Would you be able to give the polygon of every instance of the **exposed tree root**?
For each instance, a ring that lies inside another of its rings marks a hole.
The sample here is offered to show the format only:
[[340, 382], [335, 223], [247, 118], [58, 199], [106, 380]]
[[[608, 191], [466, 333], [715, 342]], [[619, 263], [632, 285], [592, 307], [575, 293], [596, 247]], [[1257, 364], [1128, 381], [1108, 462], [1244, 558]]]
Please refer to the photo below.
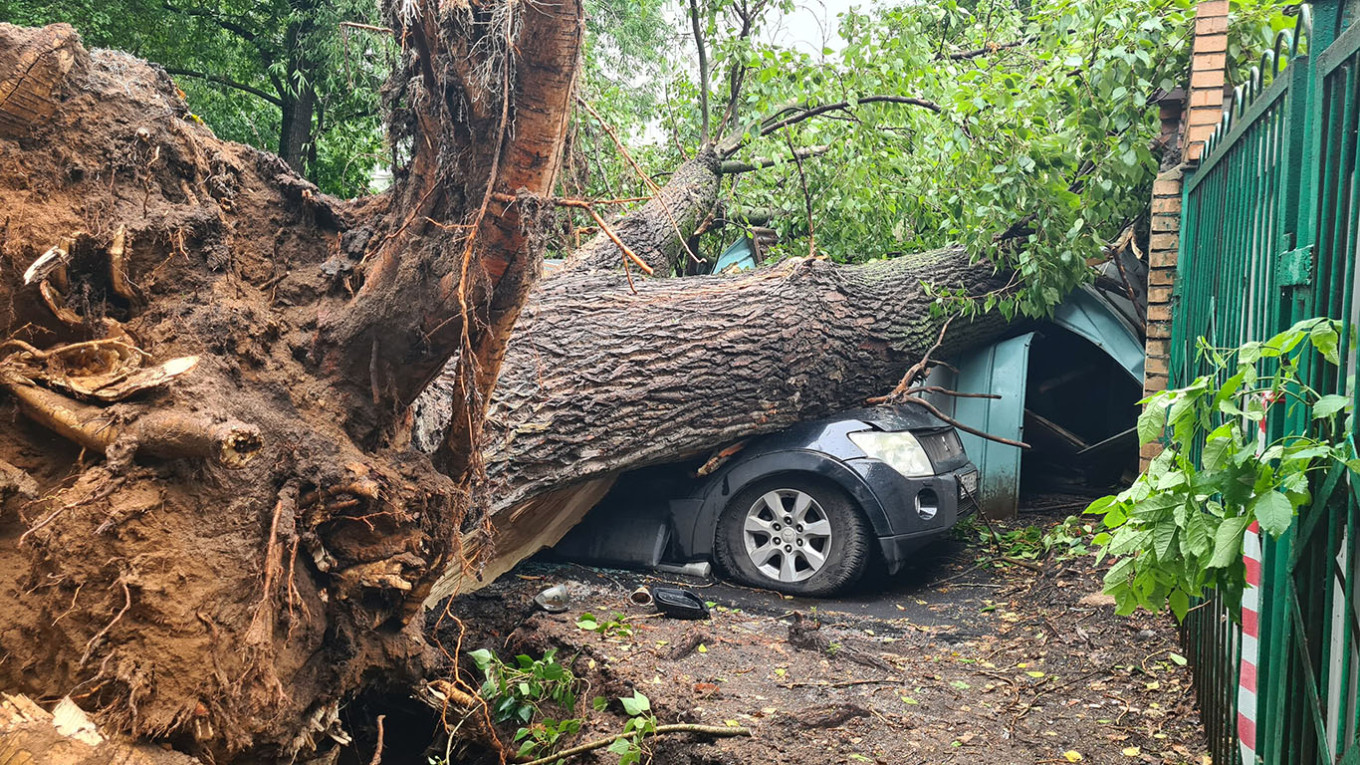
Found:
[[25, 696], [0, 694], [0, 763], [19, 765], [105, 765], [116, 762], [125, 765], [198, 765], [199, 761], [188, 756], [151, 745], [139, 745], [109, 737], [68, 697], [62, 699], [50, 713]]
[[144, 414], [133, 415], [80, 403], [40, 387], [11, 371], [0, 370], [0, 383], [19, 403], [25, 414], [39, 423], [86, 449], [110, 456], [110, 450], [118, 448], [118, 456], [140, 453], [163, 458], [211, 458], [228, 468], [241, 468], [250, 462], [264, 446], [263, 436], [257, 427], [233, 420], [186, 412], [153, 410]]
[[0, 370], [6, 370], [20, 377], [65, 391], [79, 398], [112, 403], [164, 386], [192, 372], [198, 366], [199, 356], [176, 358], [152, 367], [142, 366], [150, 355], [120, 338], [67, 344], [42, 351], [25, 342], [16, 340], [0, 343], [0, 350], [10, 347], [18, 350], [0, 359]]
[[[404, 44], [387, 93], [393, 146], [411, 146], [386, 197], [348, 202], [329, 199], [274, 157], [216, 139], [189, 111], [164, 72], [117, 51], [84, 51], [70, 27], [27, 30], [0, 23], [0, 333], [0, 459], [5, 459], [0, 541], [0, 685], [53, 699], [69, 693], [113, 729], [173, 742], [216, 762], [323, 757], [348, 740], [337, 712], [351, 694], [375, 685], [408, 688], [438, 661], [414, 620], [436, 574], [461, 555], [457, 533], [476, 479], [481, 420], [510, 330], [542, 261], [543, 198], [554, 188], [585, 30], [579, 0], [547, 4], [491, 1], [477, 4], [385, 3], [385, 23]], [[441, 456], [446, 475], [405, 445], [405, 408], [430, 378], [455, 356], [462, 365], [458, 433]]]

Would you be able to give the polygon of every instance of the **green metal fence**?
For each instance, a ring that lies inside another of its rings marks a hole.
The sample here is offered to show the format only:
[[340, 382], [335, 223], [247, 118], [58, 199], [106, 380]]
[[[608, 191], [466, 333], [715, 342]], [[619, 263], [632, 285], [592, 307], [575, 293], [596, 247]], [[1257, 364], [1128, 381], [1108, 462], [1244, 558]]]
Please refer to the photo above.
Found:
[[[1263, 339], [1305, 317], [1327, 316], [1344, 321], [1343, 349], [1359, 321], [1355, 264], [1360, 238], [1360, 189], [1356, 183], [1360, 144], [1360, 24], [1351, 25], [1343, 0], [1320, 0], [1303, 6], [1294, 30], [1282, 34], [1247, 84], [1237, 88], [1232, 108], [1206, 146], [1200, 165], [1187, 176], [1172, 333], [1171, 378], [1177, 386], [1208, 370], [1196, 368], [1195, 340], [1202, 336], [1219, 347]], [[1263, 540], [1257, 636], [1242, 632], [1221, 604], [1209, 601], [1187, 619], [1183, 635], [1195, 670], [1197, 691], [1215, 762], [1320, 763], [1360, 765], [1360, 700], [1358, 695], [1360, 611], [1353, 585], [1360, 574], [1360, 485], [1340, 468], [1315, 480], [1312, 503], [1282, 538]], [[1357, 362], [1353, 353], [1339, 372], [1315, 359], [1304, 370], [1305, 380], [1322, 393], [1339, 393], [1360, 399], [1354, 379]], [[1271, 437], [1306, 432], [1312, 425], [1301, 414], [1271, 411]], [[1240, 664], [1244, 647], [1255, 657], [1254, 693], [1237, 691], [1239, 680], [1251, 687], [1250, 663]], [[1239, 732], [1255, 720], [1254, 747], [1243, 747]]]

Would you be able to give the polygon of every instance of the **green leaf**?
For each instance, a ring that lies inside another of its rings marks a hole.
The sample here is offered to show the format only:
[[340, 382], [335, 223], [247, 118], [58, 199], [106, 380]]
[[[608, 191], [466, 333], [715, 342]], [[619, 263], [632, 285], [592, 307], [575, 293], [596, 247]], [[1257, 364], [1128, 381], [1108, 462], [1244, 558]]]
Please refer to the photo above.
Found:
[[1324, 418], [1332, 416], [1346, 408], [1349, 403], [1349, 398], [1340, 395], [1330, 394], [1320, 397], [1317, 402], [1313, 404], [1312, 410], [1314, 419]]
[[1246, 516], [1237, 516], [1224, 519], [1215, 533], [1213, 554], [1210, 559], [1205, 565], [1206, 568], [1224, 568], [1234, 564], [1240, 564], [1243, 532], [1249, 524], [1250, 518]]
[[638, 716], [651, 710], [649, 698], [636, 690], [632, 697], [621, 697], [620, 700], [624, 708], [626, 714], [630, 716]]
[[1147, 405], [1139, 416], [1137, 422], [1137, 429], [1140, 445], [1145, 445], [1158, 439], [1165, 427], [1167, 419], [1167, 410], [1162, 401], [1154, 400]]
[[495, 659], [494, 655], [487, 649], [479, 649], [467, 653], [468, 657], [471, 658], [475, 666], [480, 670], [484, 671], [494, 663]]
[[1104, 515], [1103, 523], [1107, 528], [1114, 529], [1118, 528], [1127, 522], [1127, 517], [1122, 504], [1117, 504], [1109, 509]]
[[1213, 541], [1210, 530], [1210, 525], [1205, 512], [1197, 509], [1193, 509], [1186, 514], [1185, 533], [1182, 538], [1191, 555], [1198, 557], [1207, 553], [1212, 549]]
[[1168, 655], [1168, 657], [1172, 662], [1178, 666], [1186, 666], [1188, 660], [1182, 655], [1171, 651]]
[[1294, 511], [1293, 505], [1285, 495], [1273, 489], [1257, 496], [1251, 503], [1250, 508], [1263, 530], [1277, 537], [1290, 527], [1292, 522]]
[[1174, 615], [1178, 622], [1182, 622], [1189, 609], [1189, 599], [1187, 594], [1179, 588], [1172, 591], [1168, 597], [1168, 603]]
[[1339, 336], [1333, 322], [1324, 320], [1317, 323], [1310, 332], [1310, 338], [1314, 346], [1324, 357], [1327, 361], [1334, 365], [1340, 365], [1340, 360], [1338, 348]]
[[592, 699], [592, 708], [597, 712], [604, 711], [608, 705], [608, 701], [605, 697], [597, 696]]
[[1152, 530], [1153, 538], [1153, 548], [1158, 558], [1162, 560], [1166, 559], [1172, 547], [1178, 528], [1171, 519], [1167, 519], [1154, 526]]
[[1117, 495], [1109, 495], [1100, 498], [1091, 503], [1083, 512], [1087, 514], [1102, 514], [1108, 511], [1109, 508], [1118, 501]]
[[1231, 423], [1225, 423], [1217, 428], [1208, 435], [1202, 451], [1201, 462], [1206, 470], [1218, 470], [1223, 468], [1226, 463], [1226, 457], [1235, 446], [1235, 434], [1236, 426]]

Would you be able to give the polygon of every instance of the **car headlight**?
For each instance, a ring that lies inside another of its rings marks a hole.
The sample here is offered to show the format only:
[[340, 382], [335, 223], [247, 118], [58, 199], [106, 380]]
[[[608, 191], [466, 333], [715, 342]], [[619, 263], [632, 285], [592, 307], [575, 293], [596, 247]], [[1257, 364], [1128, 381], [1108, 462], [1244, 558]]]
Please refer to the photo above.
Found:
[[909, 432], [860, 431], [849, 433], [847, 437], [869, 457], [882, 461], [904, 476], [917, 477], [934, 475], [935, 471], [926, 452], [916, 437]]

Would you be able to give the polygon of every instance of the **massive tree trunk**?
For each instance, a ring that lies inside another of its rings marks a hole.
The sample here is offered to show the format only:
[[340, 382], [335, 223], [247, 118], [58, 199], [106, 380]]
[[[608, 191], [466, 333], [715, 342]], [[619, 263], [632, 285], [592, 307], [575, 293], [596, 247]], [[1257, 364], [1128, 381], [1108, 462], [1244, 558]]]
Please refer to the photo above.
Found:
[[[1001, 285], [989, 263], [971, 263], [961, 250], [947, 249], [848, 267], [814, 259], [795, 259], [745, 275], [692, 277], [637, 283], [635, 293], [608, 274], [567, 274], [546, 279], [536, 291], [515, 332], [489, 416], [485, 460], [497, 506], [508, 506], [557, 486], [647, 464], [671, 461], [759, 432], [777, 430], [807, 418], [862, 404], [868, 398], [886, 393], [938, 337], [943, 318], [932, 314], [922, 281], [978, 295]], [[939, 353], [945, 356], [995, 334], [1001, 323], [992, 319], [952, 326]]]
[[[739, 439], [854, 406], [891, 390], [910, 366], [938, 340], [945, 319], [922, 284], [978, 295], [1001, 288], [1010, 276], [954, 247], [859, 265], [838, 265], [822, 259], [798, 258], [742, 275], [668, 278], [685, 254], [684, 240], [714, 208], [720, 168], [714, 153], [707, 149], [681, 167], [651, 201], [612, 227], [619, 238], [653, 269], [658, 278], [624, 280], [619, 246], [603, 233], [574, 253], [562, 270], [545, 278], [534, 291], [512, 338], [487, 421], [481, 508], [491, 520], [466, 538], [483, 567], [475, 579], [453, 570], [433, 589], [434, 598], [477, 587], [543, 546], [553, 544], [602, 497], [621, 471], [698, 455]], [[952, 324], [938, 353], [945, 356], [996, 336], [1006, 325], [997, 315]], [[447, 375], [429, 388], [417, 408], [417, 429], [437, 432], [450, 385]]]
[[[69, 26], [30, 31], [0, 24], [0, 400], [6, 425], [0, 428], [0, 687], [51, 700], [69, 694], [111, 728], [175, 743], [221, 762], [247, 749], [288, 759], [343, 739], [337, 712], [342, 702], [365, 684], [401, 686], [427, 673], [435, 656], [413, 620], [435, 576], [460, 556], [456, 532], [468, 506], [481, 419], [511, 326], [538, 271], [536, 198], [552, 189], [583, 34], [580, 2], [389, 5], [389, 21], [407, 46], [388, 88], [396, 139], [411, 155], [390, 197], [347, 204], [328, 200], [274, 156], [220, 141], [193, 120], [164, 73], [121, 53], [84, 50]], [[459, 433], [442, 456], [452, 478], [406, 447], [407, 403], [454, 356], [460, 359]]]
[[314, 61], [315, 55], [308, 48], [310, 36], [314, 29], [315, 3], [301, 0], [292, 4], [296, 15], [285, 31], [284, 49], [287, 57], [286, 68], [282, 81], [284, 91], [279, 93], [281, 115], [278, 154], [296, 174], [305, 175], [308, 170], [309, 155], [313, 154], [315, 146], [314, 119], [318, 106], [318, 96], [314, 79], [321, 71]]

